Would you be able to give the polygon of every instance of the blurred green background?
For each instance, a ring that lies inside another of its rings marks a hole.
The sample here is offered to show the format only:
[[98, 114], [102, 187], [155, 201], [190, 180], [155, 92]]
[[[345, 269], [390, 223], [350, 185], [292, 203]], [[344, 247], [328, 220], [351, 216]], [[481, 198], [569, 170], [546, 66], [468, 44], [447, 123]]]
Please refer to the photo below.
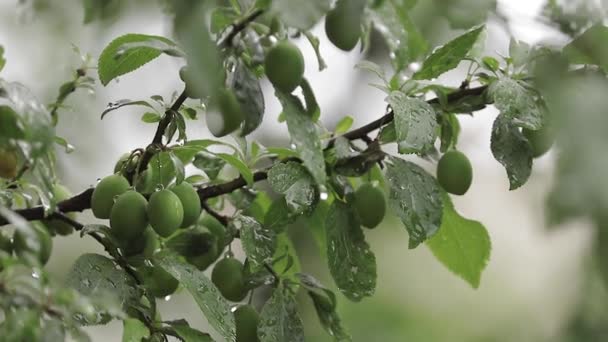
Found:
[[[489, 230], [493, 247], [490, 261], [483, 275], [480, 288], [475, 290], [444, 268], [424, 246], [414, 250], [407, 250], [407, 232], [395, 218], [388, 218], [382, 226], [366, 234], [377, 257], [379, 278], [376, 295], [359, 303], [351, 303], [341, 296], [339, 306], [344, 323], [356, 341], [597, 341], [608, 338], [604, 332], [606, 292], [593, 271], [590, 249], [594, 231], [589, 223], [581, 220], [556, 227], [546, 228], [543, 199], [551, 186], [555, 155], [554, 150], [537, 161], [530, 181], [521, 189], [510, 192], [504, 169], [493, 159], [489, 146], [491, 125], [498, 112], [488, 108], [472, 117], [462, 117], [463, 132], [458, 147], [470, 157], [475, 175], [471, 190], [464, 196], [455, 199], [455, 205], [464, 216], [481, 221]], [[82, 1], [0, 1], [0, 45], [4, 46], [7, 65], [0, 76], [8, 80], [21, 82], [31, 88], [44, 103], [52, 102], [60, 86], [80, 63], [72, 45], [96, 57], [110, 40], [124, 33], [171, 35], [171, 21], [157, 1], [125, 1], [115, 16], [83, 26]], [[126, 98], [137, 99], [159, 94], [167, 98], [183, 87], [177, 74], [182, 62], [175, 58], [163, 57], [105, 87], [97, 83], [95, 93], [88, 94], [81, 90], [67, 101], [70, 107], [61, 111], [58, 134], [77, 147], [69, 156], [58, 150], [60, 180], [76, 193], [90, 186], [99, 178], [111, 173], [115, 162], [122, 153], [147, 144], [156, 126], [140, 122], [141, 110], [127, 108], [98, 120], [108, 102]], [[374, 46], [367, 56], [355, 51], [346, 54], [328, 43], [321, 26], [313, 30], [321, 39], [321, 50], [329, 68], [322, 72], [317, 71], [313, 50], [302, 40], [297, 41], [307, 60], [306, 74], [317, 94], [324, 124], [332, 128], [342, 115], [353, 115], [356, 127], [382, 115], [385, 107], [383, 93], [367, 85], [375, 80], [368, 74], [353, 68], [361, 59], [372, 59], [389, 67], [388, 60], [381, 60], [382, 46]], [[531, 43], [543, 41], [562, 45], [566, 38], [536, 17], [545, 2], [541, 0], [499, 1], [498, 14], [489, 15], [487, 54], [506, 54], [510, 32], [518, 39]], [[54, 252], [48, 268], [60, 280], [82, 252], [103, 252], [92, 239], [73, 236], [56, 238]], [[304, 225], [295, 225], [292, 229], [304, 271], [333, 286], [326, 267]], [[183, 291], [160, 303], [164, 319], [187, 318], [192, 326], [206, 330], [206, 322], [191, 297]], [[444, 6], [443, 1], [421, 1], [417, 22], [423, 23], [424, 34], [438, 44], [459, 33], [450, 29], [446, 19], [434, 17], [436, 6]], [[253, 136], [266, 146], [285, 145], [289, 142], [286, 127], [276, 121], [281, 108], [272, 96], [266, 96], [267, 116], [264, 125]], [[301, 307], [309, 341], [331, 341], [318, 324], [311, 302], [301, 295]], [[118, 322], [89, 329], [94, 341], [119, 341], [123, 328]], [[458, 86], [465, 71], [459, 69], [442, 76], [441, 83]], [[188, 127], [190, 137], [209, 137], [203, 122], [198, 120]], [[96, 221], [89, 213], [80, 216], [83, 223]], [[475, 0], [459, 2], [477, 5]], [[269, 83], [263, 82], [269, 95]]]

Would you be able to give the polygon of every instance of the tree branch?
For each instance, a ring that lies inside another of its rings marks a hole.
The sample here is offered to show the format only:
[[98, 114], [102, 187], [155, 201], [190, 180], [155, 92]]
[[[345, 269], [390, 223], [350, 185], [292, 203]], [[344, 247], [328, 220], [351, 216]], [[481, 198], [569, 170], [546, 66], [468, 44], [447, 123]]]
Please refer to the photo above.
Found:
[[232, 46], [233, 41], [236, 36], [241, 32], [252, 22], [261, 15], [263, 14], [263, 9], [257, 9], [252, 12], [247, 16], [241, 20], [237, 22], [232, 25], [232, 29], [228, 35], [221, 42], [217, 43], [220, 48], [226, 48]]
[[[197, 190], [200, 199], [203, 202], [207, 199], [227, 194], [232, 192], [247, 185], [247, 181], [240, 175], [239, 177], [225, 183], [203, 186]], [[93, 189], [91, 188], [71, 198], [57, 204], [57, 210], [62, 213], [82, 211], [90, 208], [90, 200], [92, 195]], [[351, 140], [363, 139], [371, 132], [389, 123], [394, 119], [392, 111], [382, 117], [365, 125], [341, 135], [341, 137]], [[481, 86], [474, 88], [459, 90], [448, 95], [447, 98], [448, 103], [457, 101], [469, 96], [482, 96], [488, 86]], [[44, 218], [44, 210], [42, 206], [18, 210], [14, 211], [28, 221], [40, 220]], [[267, 171], [258, 171], [254, 173], [254, 183], [267, 179]], [[171, 108], [177, 110], [181, 105], [185, 99], [185, 94], [182, 93]], [[162, 126], [160, 122], [155, 139], [161, 139], [168, 122]], [[6, 225], [10, 222], [0, 216], [0, 226]], [[436, 98], [426, 101], [430, 104], [438, 104], [439, 100]], [[327, 149], [331, 147], [335, 141], [337, 136], [329, 140]], [[144, 156], [148, 153], [147, 149]]]

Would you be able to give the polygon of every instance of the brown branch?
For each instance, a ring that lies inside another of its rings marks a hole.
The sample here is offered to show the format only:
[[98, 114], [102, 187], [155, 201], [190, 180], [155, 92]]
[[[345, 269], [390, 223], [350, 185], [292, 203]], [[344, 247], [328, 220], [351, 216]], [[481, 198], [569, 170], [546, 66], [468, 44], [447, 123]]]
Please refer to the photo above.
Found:
[[217, 212], [210, 207], [206, 201], [207, 200], [201, 200], [201, 204], [204, 211], [205, 211], [217, 220], [224, 226], [228, 226], [229, 221], [228, 217], [222, 215]]
[[[199, 197], [203, 202], [207, 199], [227, 194], [232, 192], [247, 185], [247, 181], [240, 175], [239, 177], [225, 183], [203, 186], [197, 190]], [[62, 213], [78, 211], [82, 211], [90, 208], [90, 200], [92, 195], [93, 189], [87, 189], [79, 195], [58, 203], [57, 210]], [[364, 139], [371, 132], [382, 127], [393, 120], [393, 112], [389, 113], [378, 119], [368, 124], [346, 133], [340, 136], [350, 140]], [[448, 102], [457, 101], [469, 96], [481, 96], [486, 91], [487, 85], [474, 88], [459, 90], [447, 96]], [[39, 220], [44, 218], [44, 210], [42, 206], [38, 206], [31, 208], [18, 210], [14, 211], [25, 219], [29, 221]], [[267, 179], [267, 171], [257, 171], [253, 177], [255, 183]], [[6, 219], [0, 216], [0, 227], [9, 223]], [[439, 100], [436, 98], [428, 101], [429, 104], [438, 104]], [[335, 141], [336, 136], [328, 142], [328, 148], [332, 146]], [[172, 107], [181, 106], [180, 100], [176, 102]], [[154, 136], [159, 136], [161, 140], [164, 133], [161, 133]], [[182, 94], [179, 99], [186, 95]]]
[[241, 32], [252, 22], [261, 15], [263, 14], [263, 9], [257, 9], [252, 12], [247, 16], [241, 20], [237, 22], [232, 25], [232, 29], [228, 35], [221, 42], [217, 43], [220, 48], [228, 47], [232, 46], [232, 43], [235, 37]]

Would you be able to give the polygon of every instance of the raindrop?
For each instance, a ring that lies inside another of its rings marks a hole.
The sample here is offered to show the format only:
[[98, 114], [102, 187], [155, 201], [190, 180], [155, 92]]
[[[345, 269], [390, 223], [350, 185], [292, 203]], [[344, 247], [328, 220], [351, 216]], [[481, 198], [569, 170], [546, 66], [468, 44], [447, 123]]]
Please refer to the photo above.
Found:
[[421, 64], [417, 62], [412, 62], [414, 63], [410, 63], [408, 67], [411, 71], [416, 72], [420, 70], [421, 68]]
[[38, 279], [40, 278], [40, 274], [34, 271], [33, 273], [32, 271], [32, 277]]
[[164, 300], [167, 302], [171, 300], [171, 295], [168, 295], [164, 297]]

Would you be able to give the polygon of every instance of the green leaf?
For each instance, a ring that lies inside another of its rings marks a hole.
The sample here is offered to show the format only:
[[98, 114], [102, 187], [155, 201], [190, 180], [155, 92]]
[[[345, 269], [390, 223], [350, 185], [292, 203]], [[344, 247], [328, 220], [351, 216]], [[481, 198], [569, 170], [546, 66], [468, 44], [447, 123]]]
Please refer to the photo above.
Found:
[[279, 18], [288, 26], [302, 30], [307, 30], [313, 27], [330, 9], [330, 0], [309, 0], [305, 1], [297, 0], [276, 0], [272, 2], [271, 11], [278, 14]]
[[422, 100], [417, 98], [411, 98], [401, 92], [392, 92], [387, 100], [393, 110], [396, 134], [400, 154], [401, 153], [424, 153], [433, 147], [437, 136], [437, 122], [435, 110], [429, 104]]
[[513, 124], [533, 130], [539, 130], [543, 125], [543, 112], [531, 92], [528, 90], [518, 81], [505, 77], [498, 80], [490, 85], [488, 89], [488, 94], [493, 101], [496, 108], [500, 111], [502, 115], [511, 119]]
[[3, 144], [7, 142], [11, 139], [15, 139], [19, 140], [25, 138], [24, 130], [20, 127], [19, 116], [12, 108], [8, 106], [2, 105], [0, 108], [0, 140]]
[[485, 26], [480, 26], [454, 39], [433, 52], [424, 62], [421, 69], [413, 75], [413, 78], [418, 80], [435, 78], [450, 70], [455, 69], [463, 59], [468, 56], [470, 51], [476, 44], [478, 40], [482, 35], [485, 30]]
[[178, 184], [182, 183], [185, 178], [185, 167], [181, 160], [172, 152], [169, 152], [169, 156], [173, 164], [173, 165], [175, 172], [175, 183]]
[[306, 105], [306, 111], [311, 118], [313, 122], [317, 122], [320, 116], [320, 108], [317, 101], [313, 90], [310, 84], [305, 77], [300, 84], [305, 101]]
[[277, 91], [276, 94], [283, 107], [289, 131], [292, 141], [295, 145], [302, 161], [318, 184], [324, 184], [326, 180], [325, 162], [322, 148], [319, 136], [315, 126], [310, 116], [305, 113], [298, 99], [290, 95], [281, 93]]
[[80, 256], [76, 261], [68, 273], [66, 280], [66, 285], [76, 290], [85, 296], [105, 298], [116, 301], [125, 309], [138, 301], [141, 295], [136, 286], [135, 280], [119, 267], [109, 258], [96, 254], [87, 253]]
[[322, 257], [326, 258], [327, 252], [327, 235], [325, 226], [327, 214], [329, 210], [330, 206], [328, 201], [320, 201], [311, 215], [305, 218], [308, 226], [314, 239], [319, 252]]
[[498, 61], [494, 58], [489, 56], [486, 56], [482, 58], [482, 62], [484, 66], [485, 67], [489, 70], [496, 72], [499, 69], [500, 65]]
[[123, 99], [112, 103], [109, 103], [106, 109], [102, 112], [101, 117], [102, 120], [108, 113], [116, 110], [123, 107], [128, 106], [143, 106], [154, 109], [154, 107], [147, 102], [145, 101], [134, 101], [127, 99]]
[[327, 253], [330, 272], [340, 291], [348, 298], [353, 301], [359, 301], [365, 297], [373, 295], [376, 285], [376, 262], [375, 257], [364, 237], [360, 224], [356, 215], [348, 205], [336, 199], [330, 208], [326, 218], [325, 226], [327, 237]]
[[106, 46], [99, 57], [98, 66], [98, 72], [101, 83], [105, 86], [113, 79], [117, 77], [131, 72], [137, 69], [158, 57], [166, 49], [176, 47], [175, 43], [168, 39], [160, 36], [147, 35], [141, 34], [126, 34], [115, 39]]
[[289, 237], [287, 233], [282, 233], [277, 235], [277, 244], [273, 259], [275, 260], [280, 259], [273, 263], [273, 267], [279, 276], [284, 279], [287, 278], [295, 281], [297, 273], [301, 272], [301, 264], [295, 247], [292, 241]]
[[146, 327], [144, 323], [137, 319], [132, 318], [128, 318], [123, 321], [123, 331], [122, 342], [139, 342], [146, 338], [150, 337], [150, 330]]
[[311, 211], [316, 203], [318, 198], [318, 190], [312, 178], [306, 169], [298, 163], [294, 162], [278, 163], [269, 170], [268, 175], [268, 181], [275, 192], [285, 195], [286, 204], [290, 212], [297, 214], [302, 214]]
[[4, 49], [2, 45], [0, 45], [0, 70], [1, 72], [6, 63], [6, 60], [4, 56]]
[[510, 190], [514, 190], [526, 183], [531, 173], [533, 161], [533, 151], [528, 141], [517, 126], [513, 123], [509, 117], [501, 114], [496, 119], [493, 125], [491, 139], [491, 148], [494, 158], [504, 166], [507, 172], [510, 185]]
[[186, 322], [182, 320], [182, 321], [171, 322], [171, 327], [184, 342], [213, 342], [213, 340], [209, 334], [200, 331], [190, 327]]
[[249, 186], [253, 185], [254, 181], [253, 173], [245, 163], [238, 158], [232, 155], [224, 153], [217, 153], [215, 155], [225, 161], [232, 166], [238, 170], [240, 174]]
[[195, 167], [204, 172], [211, 180], [215, 180], [218, 176], [220, 172], [227, 163], [222, 159], [218, 158], [211, 154], [203, 152], [199, 152], [201, 153], [196, 154], [192, 163]]
[[245, 136], [257, 129], [262, 122], [264, 114], [265, 107], [263, 94], [259, 82], [254, 73], [250, 71], [242, 61], [239, 61], [235, 67], [235, 71], [232, 75], [231, 85], [245, 115], [245, 119], [239, 135]]
[[177, 279], [180, 283], [193, 297], [209, 323], [216, 331], [228, 341], [235, 341], [235, 324], [233, 315], [230, 309], [229, 303], [225, 300], [217, 289], [202, 271], [180, 259], [176, 254], [165, 252], [156, 255], [154, 259], [163, 269]]
[[141, 121], [147, 123], [156, 123], [160, 121], [161, 120], [161, 116], [157, 113], [153, 112], [147, 112], [143, 114], [141, 118]]
[[266, 228], [259, 223], [254, 218], [242, 215], [238, 215], [231, 222], [232, 227], [240, 232], [240, 238], [243, 249], [249, 260], [255, 268], [260, 268], [265, 264], [270, 264], [272, 261], [276, 246], [276, 236], [273, 230]]
[[260, 314], [260, 320], [258, 326], [258, 336], [261, 342], [283, 342], [287, 341], [294, 342], [304, 342], [304, 329], [302, 321], [297, 310], [297, 304], [294, 296], [287, 287], [281, 285], [274, 290], [271, 297], [264, 305]]
[[482, 272], [486, 266], [490, 255], [491, 247], [491, 242], [487, 231], [483, 225], [479, 222], [467, 219], [461, 216], [455, 209], [449, 196], [445, 192], [443, 197], [444, 209], [441, 226], [439, 232], [432, 238], [427, 241], [427, 244], [437, 259], [453, 272], [465, 280], [474, 288], [478, 288]]
[[286, 201], [285, 196], [281, 196], [272, 202], [270, 206], [264, 216], [264, 226], [278, 233], [284, 232], [288, 225], [296, 221], [298, 215], [291, 212], [290, 208], [288, 206]]
[[458, 141], [459, 136], [460, 132], [460, 124], [456, 115], [454, 114], [444, 114], [440, 116], [441, 136], [440, 135], [441, 141], [440, 151], [443, 153], [447, 152], [450, 149], [455, 147]]
[[511, 38], [509, 46], [509, 56], [512, 62], [515, 67], [519, 67], [524, 65], [528, 62], [530, 58], [530, 54], [531, 50], [529, 45], [526, 43], [521, 41], [517, 41], [515, 38]]
[[409, 11], [411, 7], [407, 2], [389, 1], [383, 1], [381, 7], [373, 9], [372, 16], [374, 24], [380, 33], [384, 38], [391, 53], [392, 61], [393, 65], [397, 72], [403, 70], [407, 65], [425, 54], [429, 48], [428, 43], [413, 23]]
[[433, 236], [438, 231], [441, 224], [443, 206], [440, 189], [436, 179], [419, 166], [411, 162], [392, 157], [387, 167], [387, 177], [390, 187], [389, 204], [394, 212], [402, 221], [409, 234], [409, 249], [417, 247], [421, 243]]
[[337, 124], [336, 123], [335, 134], [342, 134], [347, 132], [352, 126], [354, 122], [354, 121], [353, 117], [349, 116], [344, 116]]
[[588, 64], [600, 66], [604, 71], [608, 71], [608, 48], [603, 44], [608, 38], [608, 27], [601, 24], [596, 24], [588, 29], [563, 48], [563, 53], [572, 64]]

